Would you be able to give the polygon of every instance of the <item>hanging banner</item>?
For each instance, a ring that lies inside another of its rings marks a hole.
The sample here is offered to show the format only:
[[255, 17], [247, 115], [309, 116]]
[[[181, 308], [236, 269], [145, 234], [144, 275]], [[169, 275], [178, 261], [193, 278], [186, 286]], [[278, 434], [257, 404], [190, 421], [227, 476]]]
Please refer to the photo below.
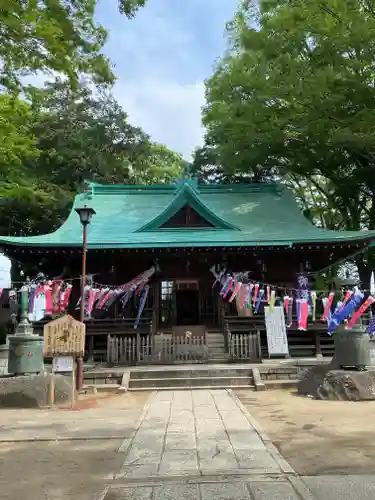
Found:
[[276, 355], [280, 355], [285, 356], [289, 355], [288, 343], [286, 331], [285, 318], [283, 308], [279, 306], [272, 307], [274, 308], [266, 307], [264, 308], [265, 314], [265, 321], [269, 356]]

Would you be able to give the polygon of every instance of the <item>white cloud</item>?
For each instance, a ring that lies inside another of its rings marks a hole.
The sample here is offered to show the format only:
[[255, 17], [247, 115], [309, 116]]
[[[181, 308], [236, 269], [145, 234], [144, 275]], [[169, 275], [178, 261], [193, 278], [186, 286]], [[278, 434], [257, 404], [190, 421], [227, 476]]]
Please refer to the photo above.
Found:
[[[117, 2], [102, 0], [97, 10], [97, 20], [109, 29], [109, 38], [103, 50], [114, 64], [114, 71], [118, 78], [114, 88], [114, 95], [129, 116], [129, 120], [132, 125], [141, 126], [154, 142], [159, 142], [180, 153], [189, 161], [194, 148], [201, 145], [204, 131], [201, 122], [201, 108], [204, 103], [204, 85], [203, 80], [211, 74], [214, 61], [221, 54], [225, 44], [223, 37], [225, 22], [229, 20], [233, 14], [236, 2], [232, 0], [187, 0], [180, 5], [176, 0], [148, 0], [147, 7], [141, 9], [134, 20], [127, 21], [117, 13]], [[42, 83], [42, 77], [36, 76], [33, 83], [37, 84]]]
[[190, 159], [194, 148], [202, 142], [203, 129], [201, 122], [201, 108], [204, 103], [204, 82], [182, 84], [172, 80], [153, 77], [149, 78], [145, 77], [141, 81], [125, 83], [119, 82], [115, 86], [114, 93], [117, 99], [129, 115], [130, 124], [141, 126], [151, 137], [153, 141], [165, 144], [170, 148], [182, 154], [185, 159]]
[[201, 108], [204, 103], [204, 79], [211, 74], [214, 61], [222, 52], [224, 46], [223, 33], [226, 21], [230, 19], [236, 3], [232, 0], [191, 0], [179, 2], [175, 0], [148, 0], [147, 6], [139, 12], [135, 19], [124, 24], [114, 12], [103, 11], [98, 12], [99, 18], [111, 31], [104, 51], [114, 63], [114, 70], [118, 78], [113, 92], [128, 114], [130, 123], [141, 127], [155, 141], [166, 144], [169, 148], [181, 153], [186, 159], [190, 159], [194, 148], [201, 145], [204, 131], [201, 122]]

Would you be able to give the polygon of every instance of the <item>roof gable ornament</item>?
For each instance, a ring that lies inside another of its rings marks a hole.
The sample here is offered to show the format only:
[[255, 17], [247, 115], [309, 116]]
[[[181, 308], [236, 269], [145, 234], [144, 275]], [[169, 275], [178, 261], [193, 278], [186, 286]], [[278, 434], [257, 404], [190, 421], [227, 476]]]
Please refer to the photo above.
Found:
[[138, 231], [149, 231], [161, 229], [184, 229], [209, 228], [213, 229], [238, 230], [238, 228], [227, 222], [220, 217], [216, 215], [204, 204], [199, 195], [198, 183], [196, 178], [192, 178], [187, 180], [183, 180], [176, 193], [175, 197], [167, 208], [155, 218], [140, 228]]

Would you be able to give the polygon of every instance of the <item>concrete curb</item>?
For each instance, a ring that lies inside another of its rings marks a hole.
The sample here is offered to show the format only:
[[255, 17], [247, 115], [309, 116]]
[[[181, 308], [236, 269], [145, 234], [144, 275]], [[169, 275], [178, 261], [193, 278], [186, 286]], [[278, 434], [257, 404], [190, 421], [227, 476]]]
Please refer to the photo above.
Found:
[[259, 368], [255, 367], [252, 368], [253, 379], [256, 391], [264, 391], [266, 390], [266, 386], [263, 382], [261, 378], [260, 372]]
[[106, 497], [111, 487], [110, 485], [106, 485], [104, 489], [103, 489], [101, 493], [96, 496], [95, 496], [93, 500], [105, 500]]
[[118, 450], [118, 453], [126, 453], [131, 445], [131, 444], [141, 425], [152, 403], [152, 401], [156, 395], [156, 392], [152, 392], [149, 396], [145, 404], [135, 429], [131, 436], [129, 438], [125, 438]]
[[58, 442], [73, 441], [71, 442], [80, 441], [99, 441], [114, 440], [119, 441], [124, 439], [123, 436], [97, 436], [88, 435], [84, 436], [72, 436], [56, 437], [44, 438], [40, 437], [22, 438], [0, 438], [0, 443], [14, 443], [51, 442]]
[[246, 408], [232, 390], [228, 388], [228, 392], [236, 403], [249, 422], [254, 428], [264, 443], [269, 452], [289, 481], [297, 494], [301, 497], [302, 500], [317, 500], [300, 477], [294, 470], [277, 449], [273, 444], [269, 437], [262, 429], [256, 419], [254, 419]]
[[263, 430], [258, 423], [252, 416], [236, 395], [235, 395], [231, 389], [227, 389], [228, 392], [239, 408], [244, 415], [257, 433], [276, 462], [279, 466], [283, 473], [296, 475], [296, 473], [293, 469], [276, 448], [267, 434]]
[[304, 500], [317, 500], [315, 496], [314, 496], [300, 477], [289, 477], [288, 479], [299, 496]]
[[129, 383], [131, 374], [131, 372], [132, 371], [129, 370], [125, 371], [122, 377], [121, 383], [121, 387], [126, 391], [128, 391], [129, 387]]

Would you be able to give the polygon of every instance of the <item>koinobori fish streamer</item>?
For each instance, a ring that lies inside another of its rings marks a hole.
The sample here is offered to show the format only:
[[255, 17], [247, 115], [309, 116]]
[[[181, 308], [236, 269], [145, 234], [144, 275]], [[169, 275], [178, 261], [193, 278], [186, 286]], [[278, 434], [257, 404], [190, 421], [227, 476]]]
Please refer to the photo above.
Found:
[[[316, 291], [308, 289], [308, 283], [305, 276], [299, 276], [299, 288], [295, 299], [287, 294], [282, 297], [277, 296], [276, 290], [281, 287], [269, 285], [262, 286], [257, 282], [248, 280], [244, 283], [240, 280], [236, 280], [235, 275], [223, 273], [217, 274], [213, 273], [216, 279], [214, 285], [221, 284], [220, 295], [231, 304], [237, 295], [239, 309], [252, 306], [254, 314], [258, 314], [262, 304], [268, 305], [271, 311], [277, 304], [283, 307], [286, 319], [286, 327], [291, 328], [293, 324], [293, 304], [295, 304], [295, 311], [297, 319], [297, 329], [307, 331], [309, 315], [315, 323], [317, 312], [317, 303], [318, 295]], [[364, 301], [364, 293], [357, 290], [347, 290], [340, 300], [335, 299], [335, 293], [331, 292], [321, 299], [323, 312], [320, 320], [327, 323], [327, 331], [331, 335], [339, 324], [346, 320], [346, 328], [350, 329], [375, 301], [375, 297], [371, 295]], [[370, 333], [375, 333], [375, 319], [369, 328]]]
[[[128, 298], [133, 294], [141, 295], [141, 306], [139, 309], [139, 318], [142, 313], [144, 306], [143, 302], [147, 299], [148, 291], [145, 287], [156, 270], [155, 265], [143, 272], [130, 281], [120, 286], [114, 287], [94, 287], [92, 281], [88, 282], [84, 289], [84, 309], [86, 317], [90, 317], [93, 310], [98, 309], [107, 309], [120, 297], [127, 294]], [[41, 295], [43, 295], [44, 301], [44, 316], [55, 316], [67, 311], [72, 294], [73, 286], [60, 278], [47, 281], [44, 278], [37, 283], [35, 282], [23, 285], [22, 290], [28, 289], [28, 299], [27, 304], [28, 313], [31, 313], [34, 307], [35, 300]], [[81, 301], [80, 297], [75, 307], [79, 308]], [[14, 291], [15, 297], [17, 297], [16, 291]], [[140, 321], [138, 317], [137, 323]]]

